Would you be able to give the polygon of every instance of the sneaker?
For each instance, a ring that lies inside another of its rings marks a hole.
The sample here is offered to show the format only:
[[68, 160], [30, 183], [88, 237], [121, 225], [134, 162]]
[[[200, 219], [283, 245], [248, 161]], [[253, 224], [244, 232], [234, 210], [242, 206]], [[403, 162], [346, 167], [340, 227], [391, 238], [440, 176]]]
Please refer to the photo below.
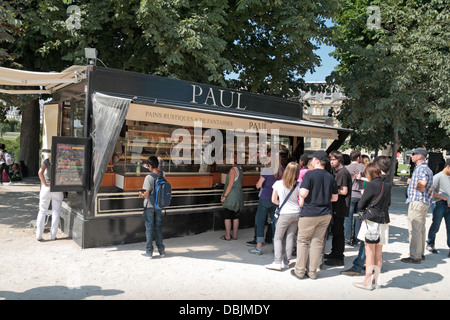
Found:
[[330, 260], [325, 260], [324, 263], [325, 265], [332, 266], [344, 266], [345, 264], [344, 265], [344, 260], [342, 259], [328, 259]]
[[256, 244], [257, 244], [255, 239], [252, 240], [245, 243], [247, 244], [245, 245], [250, 246], [256, 246]]
[[419, 264], [421, 263], [421, 259], [417, 259], [410, 257], [406, 258], [401, 259], [401, 262], [408, 263]]
[[43, 239], [43, 237], [41, 236], [39, 236], [37, 237], [36, 238], [37, 241], [42, 241]]
[[330, 259], [336, 259], [336, 257], [332, 254], [334, 253], [327, 253], [329, 254], [324, 254], [323, 258], [328, 260], [328, 259], [332, 260]]
[[255, 247], [255, 248], [247, 250], [249, 251], [247, 252], [258, 255], [262, 255], [262, 250]]
[[304, 275], [300, 275], [296, 274], [294, 269], [292, 269], [290, 273], [291, 273], [291, 275], [300, 280], [304, 278]]
[[265, 264], [265, 268], [272, 270], [282, 271], [280, 270], [282, 270], [282, 264], [276, 263], [273, 262], [273, 263], [266, 265]]
[[160, 257], [163, 258], [166, 256], [165, 252], [161, 253], [160, 252]]
[[152, 253], [151, 253], [145, 252], [147, 253], [142, 253], [141, 255], [150, 259], [153, 259], [153, 257]]
[[436, 254], [438, 253], [438, 252], [434, 246], [432, 246], [428, 245], [426, 248], [429, 252]]
[[285, 264], [287, 263], [283, 262], [281, 264], [281, 268], [284, 269], [289, 269], [289, 263]]

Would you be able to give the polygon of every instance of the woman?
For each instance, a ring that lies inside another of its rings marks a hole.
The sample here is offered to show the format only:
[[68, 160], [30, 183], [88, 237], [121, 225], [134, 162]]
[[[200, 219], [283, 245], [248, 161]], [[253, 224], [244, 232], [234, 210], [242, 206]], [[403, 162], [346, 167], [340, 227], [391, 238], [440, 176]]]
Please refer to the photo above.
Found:
[[[242, 185], [243, 170], [239, 167], [235, 166], [236, 160], [236, 153], [234, 153], [234, 159], [232, 169], [231, 167], [227, 176], [223, 194], [221, 198], [222, 205], [225, 210], [225, 230], [226, 234], [221, 237], [222, 240], [227, 240], [228, 242], [232, 238], [237, 241], [237, 232], [239, 225], [239, 215], [240, 211], [244, 208], [244, 203]], [[233, 234], [231, 237], [231, 230], [233, 224]]]
[[[275, 270], [281, 270], [284, 268], [288, 268], [290, 258], [291, 260], [295, 240], [295, 236], [297, 232], [300, 209], [298, 201], [300, 190], [296, 181], [299, 175], [300, 167], [297, 162], [290, 162], [287, 166], [283, 174], [282, 180], [275, 182], [273, 186], [272, 201], [275, 204], [281, 206], [287, 197], [289, 197], [282, 207], [279, 216], [276, 227], [274, 239], [274, 260], [272, 264], [264, 266], [268, 269]], [[283, 249], [283, 239], [286, 234], [286, 244]]]
[[301, 184], [303, 177], [308, 170], [309, 170], [308, 166], [309, 162], [310, 159], [309, 159], [307, 154], [302, 154], [299, 160], [300, 169], [299, 174], [297, 181]]
[[[260, 178], [257, 183], [256, 187], [261, 190], [259, 195], [259, 199], [257, 211], [255, 217], [255, 227], [256, 247], [248, 251], [253, 254], [262, 255], [262, 244], [265, 240], [264, 235], [264, 230], [267, 214], [269, 214], [272, 220], [276, 209], [276, 205], [271, 201], [273, 188], [272, 188], [273, 184], [282, 177], [283, 172], [280, 164], [275, 173], [271, 166], [271, 161], [262, 169]], [[274, 228], [272, 223], [272, 236], [274, 233]], [[270, 158], [270, 151], [268, 155]]]
[[[388, 210], [390, 204], [391, 194], [391, 184], [382, 180], [382, 173], [379, 167], [372, 163], [367, 166], [365, 172], [365, 176], [369, 181], [366, 186], [361, 199], [358, 204], [358, 209], [363, 210], [372, 205], [371, 214], [364, 213], [362, 217], [363, 221], [358, 234], [358, 239], [365, 242], [366, 260], [366, 274], [364, 282], [360, 283], [353, 283], [353, 285], [361, 289], [372, 290], [376, 287], [380, 287], [380, 281], [379, 277], [382, 265], [382, 246], [388, 243], [389, 231], [388, 223], [390, 222]], [[379, 243], [368, 243], [364, 240], [368, 231], [378, 230], [380, 237]]]
[[50, 240], [56, 240], [57, 233], [59, 226], [61, 209], [64, 196], [62, 192], [50, 192], [51, 176], [51, 154], [49, 149], [42, 149], [42, 156], [44, 160], [38, 172], [38, 175], [42, 185], [40, 191], [39, 210], [36, 222], [36, 239], [39, 241], [43, 240], [43, 235], [47, 213], [50, 203], [52, 206], [52, 220], [50, 232]]

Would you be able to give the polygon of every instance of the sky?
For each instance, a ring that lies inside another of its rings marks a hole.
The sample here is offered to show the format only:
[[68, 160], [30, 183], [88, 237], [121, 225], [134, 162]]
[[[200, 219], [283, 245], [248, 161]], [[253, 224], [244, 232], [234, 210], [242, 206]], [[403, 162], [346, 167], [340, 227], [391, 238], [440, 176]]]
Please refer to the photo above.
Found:
[[[334, 51], [334, 47], [329, 46], [325, 45], [322, 45], [319, 50], [314, 51], [319, 55], [321, 59], [321, 67], [316, 67], [314, 73], [312, 74], [308, 72], [304, 77], [304, 81], [324, 81], [327, 76], [331, 74], [331, 73], [338, 64], [338, 61], [328, 54]], [[229, 76], [226, 78], [233, 78], [238, 76], [235, 74]]]
[[322, 45], [316, 52], [321, 58], [322, 62], [320, 67], [316, 67], [314, 74], [307, 73], [304, 78], [305, 81], [325, 81], [325, 79], [334, 69], [334, 67], [338, 65], [338, 61], [332, 57], [329, 56], [329, 53], [333, 52], [335, 48], [326, 45]]

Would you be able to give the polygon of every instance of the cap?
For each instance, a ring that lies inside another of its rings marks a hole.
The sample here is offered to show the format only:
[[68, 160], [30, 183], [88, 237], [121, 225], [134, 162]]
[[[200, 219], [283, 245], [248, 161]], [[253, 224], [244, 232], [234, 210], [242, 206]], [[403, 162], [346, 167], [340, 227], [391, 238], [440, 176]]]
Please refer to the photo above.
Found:
[[325, 151], [321, 150], [317, 151], [316, 151], [312, 154], [307, 157], [311, 158], [315, 158], [314, 157], [320, 160], [326, 160], [328, 159], [328, 155]]
[[429, 152], [425, 149], [420, 147], [415, 149], [412, 152], [412, 154], [419, 154], [425, 156], [423, 157], [427, 157], [428, 153]]

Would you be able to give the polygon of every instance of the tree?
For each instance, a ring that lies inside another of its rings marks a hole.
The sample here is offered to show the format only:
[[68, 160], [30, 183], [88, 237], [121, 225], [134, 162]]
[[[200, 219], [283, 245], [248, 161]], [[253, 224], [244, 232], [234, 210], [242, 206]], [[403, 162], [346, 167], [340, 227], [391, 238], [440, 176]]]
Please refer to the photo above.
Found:
[[232, 65], [232, 71], [239, 74], [238, 86], [246, 88], [250, 91], [283, 97], [298, 95], [298, 88], [306, 89], [304, 82], [301, 78], [309, 71], [313, 72], [315, 67], [320, 65], [320, 57], [314, 52], [320, 44], [327, 43], [331, 34], [331, 30], [326, 24], [326, 20], [332, 18], [337, 8], [337, 1], [333, 0], [316, 1], [312, 0], [299, 1], [295, 0], [284, 1], [276, 0], [245, 0], [243, 1], [229, 1], [230, 11], [228, 15], [228, 24], [224, 36], [227, 43], [227, 48], [224, 54]]
[[[16, 10], [6, 1], [0, 0], [0, 45], [5, 43], [10, 44], [14, 42], [14, 36], [18, 31], [21, 24], [20, 20], [16, 18], [17, 14]], [[4, 47], [0, 47], [0, 63], [7, 60], [11, 60], [14, 58]]]
[[[344, 1], [336, 20], [337, 24], [333, 41], [336, 48], [334, 55], [342, 63], [332, 75], [333, 80], [342, 87], [348, 99], [343, 104], [337, 119], [345, 126], [355, 130], [350, 142], [352, 147], [359, 145], [377, 149], [392, 144], [392, 159], [394, 165], [399, 144], [406, 145], [413, 139], [418, 145], [427, 143], [427, 126], [438, 123], [444, 132], [450, 133], [448, 105], [450, 89], [449, 85], [448, 40], [450, 35], [448, 20], [449, 15], [448, 4], [442, 0], [419, 1]], [[367, 12], [368, 5], [378, 5], [381, 15], [380, 28], [369, 29], [367, 24], [369, 16]], [[391, 172], [395, 171], [395, 166], [391, 164]]]
[[[34, 71], [60, 71], [74, 64], [85, 64], [84, 47], [96, 47], [102, 62], [109, 67], [217, 85], [246, 88], [250, 91], [280, 96], [298, 96], [298, 86], [303, 83], [299, 78], [320, 64], [320, 58], [313, 52], [319, 44], [327, 40], [330, 30], [325, 24], [326, 19], [330, 18], [335, 10], [337, 0], [226, 0], [117, 0], [105, 1], [83, 0], [10, 0], [7, 15], [22, 21], [19, 32], [14, 35], [14, 41], [0, 43], [0, 48], [8, 51], [14, 59], [1, 65], [18, 67]], [[38, 146], [38, 121], [35, 115], [24, 115], [36, 109], [37, 104], [35, 96], [28, 107], [20, 103], [24, 121], [34, 122], [21, 126], [28, 131], [23, 133], [22, 148], [27, 153], [25, 163], [31, 167], [29, 172], [36, 172], [37, 151], [27, 146]], [[70, 25], [71, 12], [67, 13], [68, 5], [76, 5], [79, 10], [79, 24]], [[232, 72], [240, 74], [237, 81], [226, 81], [225, 76]]]

